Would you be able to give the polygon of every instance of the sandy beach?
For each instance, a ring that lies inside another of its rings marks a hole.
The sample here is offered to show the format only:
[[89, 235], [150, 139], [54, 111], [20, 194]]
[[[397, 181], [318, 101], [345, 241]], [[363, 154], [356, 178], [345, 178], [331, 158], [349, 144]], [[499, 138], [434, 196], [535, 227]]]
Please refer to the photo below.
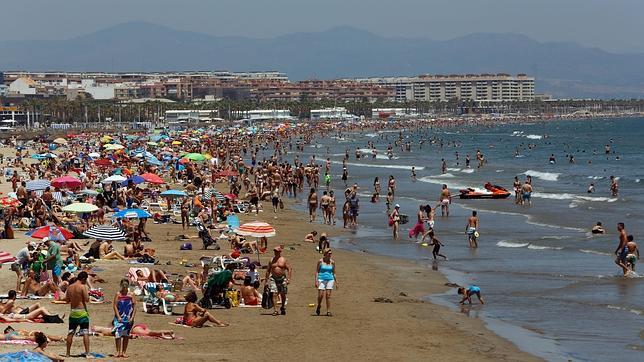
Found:
[[[340, 228], [309, 224], [304, 214], [292, 210], [292, 205], [287, 201], [286, 208], [275, 214], [269, 211], [254, 215], [240, 215], [241, 222], [260, 220], [270, 223], [277, 231], [277, 236], [269, 239], [269, 246], [280, 244], [286, 247], [284, 254], [294, 269], [293, 279], [289, 287], [288, 315], [275, 317], [261, 308], [214, 309], [215, 317], [232, 324], [228, 327], [188, 328], [170, 324], [176, 317], [146, 314], [139, 309], [135, 322], [148, 324], [152, 329], [173, 329], [179, 338], [175, 340], [137, 339], [131, 341], [128, 353], [132, 360], [158, 360], [164, 358], [178, 359], [185, 356], [192, 360], [216, 360], [280, 358], [286, 360], [325, 360], [329, 358], [344, 360], [424, 360], [429, 359], [454, 360], [536, 360], [533, 356], [519, 350], [516, 346], [485, 329], [483, 322], [422, 300], [425, 296], [446, 291], [445, 280], [440, 273], [413, 262], [336, 249], [333, 257], [337, 264], [339, 287], [333, 294], [333, 317], [318, 317], [309, 305], [315, 303], [316, 291], [313, 286], [316, 262], [320, 257], [313, 245], [303, 241], [304, 235], [313, 229], [327, 232], [331, 238], [345, 232]], [[195, 242], [195, 251], [179, 251], [180, 242], [174, 238], [183, 232], [180, 225], [151, 225], [149, 229], [160, 263], [158, 267], [173, 274], [172, 280], [194, 269], [179, 265], [183, 259], [195, 264], [202, 255], [215, 256], [216, 252], [198, 250], [199, 240]], [[104, 270], [100, 274], [108, 283], [102, 284], [107, 300], [111, 300], [118, 289], [118, 282], [132, 265], [122, 261], [99, 261], [94, 264]], [[109, 326], [113, 315], [112, 304], [93, 305], [89, 308], [92, 325]], [[66, 324], [13, 323], [14, 328], [43, 331], [48, 334], [64, 336], [67, 330]], [[110, 337], [91, 337], [91, 351], [109, 356], [114, 353], [114, 339]], [[29, 238], [16, 229], [16, 240], [0, 240], [0, 249], [15, 254]], [[0, 272], [0, 286], [9, 291], [15, 284], [15, 274], [5, 265]], [[41, 299], [40, 303], [54, 313], [69, 314], [69, 306], [51, 303], [51, 299]], [[51, 343], [48, 350], [64, 355], [64, 342]], [[2, 351], [17, 351], [34, 346], [2, 345]], [[82, 338], [75, 338], [72, 353], [82, 353]], [[3, 180], [0, 190], [3, 194], [10, 192], [10, 185]], [[19, 300], [18, 305], [27, 306], [34, 301]], [[261, 259], [264, 266], [270, 256], [263, 253]], [[373, 302], [376, 298], [388, 299], [391, 303]], [[4, 149], [3, 154], [10, 154], [12, 150]], [[225, 245], [221, 253], [228, 253]], [[123, 248], [117, 243], [116, 250]]]

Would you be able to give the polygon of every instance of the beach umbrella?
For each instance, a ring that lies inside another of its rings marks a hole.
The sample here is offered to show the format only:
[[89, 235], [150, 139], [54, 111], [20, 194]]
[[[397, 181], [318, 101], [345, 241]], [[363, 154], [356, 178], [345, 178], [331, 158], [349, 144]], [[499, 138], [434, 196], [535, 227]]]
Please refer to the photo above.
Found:
[[165, 197], [183, 197], [188, 196], [186, 192], [179, 190], [167, 190], [160, 193], [160, 196]]
[[243, 224], [236, 229], [234, 229], [234, 232], [240, 235], [246, 236], [250, 236], [259, 238], [264, 237], [271, 237], [276, 235], [276, 231], [270, 224], [263, 222], [256, 221], [252, 222]]
[[0, 198], [0, 207], [18, 207], [22, 205], [20, 201], [15, 198], [7, 196]]
[[16, 258], [9, 253], [8, 252], [0, 251], [0, 264], [9, 263], [15, 262]]
[[33, 238], [41, 239], [48, 236], [51, 240], [58, 241], [64, 241], [73, 238], [74, 234], [66, 229], [56, 226], [52, 225], [48, 225], [33, 230], [29, 233], [25, 234]]
[[45, 190], [46, 188], [51, 186], [51, 182], [49, 180], [39, 179], [41, 180], [36, 180], [28, 181], [26, 184], [26, 188], [28, 191], [37, 190]]
[[226, 219], [227, 224], [229, 228], [229, 229], [234, 230], [239, 228], [240, 226], [240, 222], [239, 218], [235, 215], [228, 215]]
[[155, 166], [162, 166], [163, 164], [162, 162], [155, 157], [146, 157], [145, 161], [150, 164], [154, 165]]
[[104, 136], [99, 140], [103, 143], [106, 143], [111, 142], [113, 138], [110, 136], [106, 135]]
[[121, 182], [121, 186], [126, 186], [131, 182], [136, 185], [145, 182], [145, 179], [142, 177], [138, 175], [134, 175]]
[[185, 159], [192, 161], [204, 161], [206, 160], [206, 156], [202, 154], [198, 153], [187, 153], [180, 158]]
[[99, 192], [94, 190], [89, 189], [85, 189], [80, 191], [77, 193], [84, 195], [91, 196], [95, 196], [99, 194]]
[[126, 209], [118, 212], [113, 215], [113, 217], [118, 218], [147, 218], [151, 217], [151, 214], [144, 210], [140, 209]]
[[73, 177], [69, 176], [63, 176], [52, 180], [51, 185], [52, 185], [57, 188], [78, 188], [82, 186], [83, 185], [81, 181]]
[[90, 213], [98, 210], [98, 207], [95, 205], [87, 203], [81, 203], [83, 202], [79, 203], [73, 203], [62, 208], [63, 213], [64, 212], [81, 213]]
[[126, 148], [122, 145], [118, 144], [107, 144], [104, 146], [105, 150], [120, 150]]
[[155, 174], [151, 173], [146, 173], [139, 175], [139, 176], [145, 180], [145, 182], [156, 184], [164, 184], [165, 182], [161, 177]]
[[236, 196], [238, 195], [232, 194], [228, 193], [230, 194], [225, 194], [224, 197], [230, 199], [230, 200], [234, 200], [238, 197]]
[[214, 190], [213, 193], [215, 196], [216, 200], [221, 202], [226, 200], [226, 197], [220, 192], [216, 190]]
[[113, 226], [109, 225], [96, 225], [84, 232], [83, 235], [88, 237], [97, 239], [102, 240], [125, 240], [126, 236], [123, 231]]
[[68, 141], [66, 139], [62, 138], [57, 138], [53, 140], [53, 144], [54, 143], [62, 145], [67, 145], [68, 143]]
[[123, 176], [119, 175], [112, 175], [102, 180], [101, 183], [107, 184], [105, 183], [119, 182], [126, 181], [124, 180], [128, 179]]
[[170, 144], [175, 145], [180, 145], [183, 143], [180, 141], [172, 141], [172, 143]]
[[159, 145], [158, 143], [153, 141], [150, 141], [146, 143], [147, 145], [152, 146], [154, 147]]
[[100, 154], [96, 152], [93, 152], [86, 155], [93, 159], [99, 158], [100, 156]]
[[112, 165], [113, 164], [112, 160], [107, 159], [103, 158], [104, 159], [99, 159], [94, 161], [94, 164], [103, 167], [107, 167]]

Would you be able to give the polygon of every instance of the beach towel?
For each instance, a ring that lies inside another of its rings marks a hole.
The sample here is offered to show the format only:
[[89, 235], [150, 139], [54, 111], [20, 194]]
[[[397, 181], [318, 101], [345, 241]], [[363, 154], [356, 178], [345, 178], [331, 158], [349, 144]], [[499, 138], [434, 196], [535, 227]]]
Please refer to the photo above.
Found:
[[15, 361], [22, 362], [42, 362], [51, 361], [50, 359], [44, 356], [34, 352], [25, 350], [23, 351], [15, 352], [0, 354], [0, 362], [6, 362], [10, 361], [15, 362]]
[[36, 342], [35, 342], [28, 340], [0, 340], [0, 344], [19, 345], [36, 345]]

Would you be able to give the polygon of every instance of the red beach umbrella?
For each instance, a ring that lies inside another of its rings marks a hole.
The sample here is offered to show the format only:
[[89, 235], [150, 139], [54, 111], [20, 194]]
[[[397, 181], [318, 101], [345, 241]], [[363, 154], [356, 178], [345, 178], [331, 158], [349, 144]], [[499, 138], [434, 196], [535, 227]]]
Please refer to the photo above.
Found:
[[60, 233], [66, 240], [73, 238], [74, 234], [66, 229], [57, 226], [47, 225], [49, 226], [44, 226], [37, 229], [30, 235], [32, 238], [41, 239], [45, 237], [51, 237]]
[[145, 173], [140, 175], [146, 182], [156, 184], [164, 184], [165, 182], [161, 177], [155, 174], [151, 173]]
[[81, 187], [83, 183], [79, 180], [73, 177], [69, 176], [63, 176], [52, 180], [51, 185], [57, 188], [68, 188], [72, 189]]

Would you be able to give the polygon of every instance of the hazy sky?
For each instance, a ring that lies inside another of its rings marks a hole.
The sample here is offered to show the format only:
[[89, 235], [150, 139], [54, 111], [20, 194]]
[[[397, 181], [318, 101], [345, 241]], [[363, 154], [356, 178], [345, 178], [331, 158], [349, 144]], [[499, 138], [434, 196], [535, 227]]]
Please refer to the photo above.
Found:
[[177, 29], [208, 33], [214, 35], [236, 35], [254, 37], [267, 37], [301, 31], [321, 31], [334, 26], [349, 25], [389, 37], [401, 36], [446, 39], [477, 32], [507, 32], [524, 34], [541, 41], [574, 41], [587, 46], [594, 46], [616, 52], [644, 52], [644, 22], [640, 19], [644, 11], [644, 0], [9, 0], [1, 2], [0, 40], [39, 39], [64, 39], [87, 33], [127, 21], [145, 21], [169, 26]]

